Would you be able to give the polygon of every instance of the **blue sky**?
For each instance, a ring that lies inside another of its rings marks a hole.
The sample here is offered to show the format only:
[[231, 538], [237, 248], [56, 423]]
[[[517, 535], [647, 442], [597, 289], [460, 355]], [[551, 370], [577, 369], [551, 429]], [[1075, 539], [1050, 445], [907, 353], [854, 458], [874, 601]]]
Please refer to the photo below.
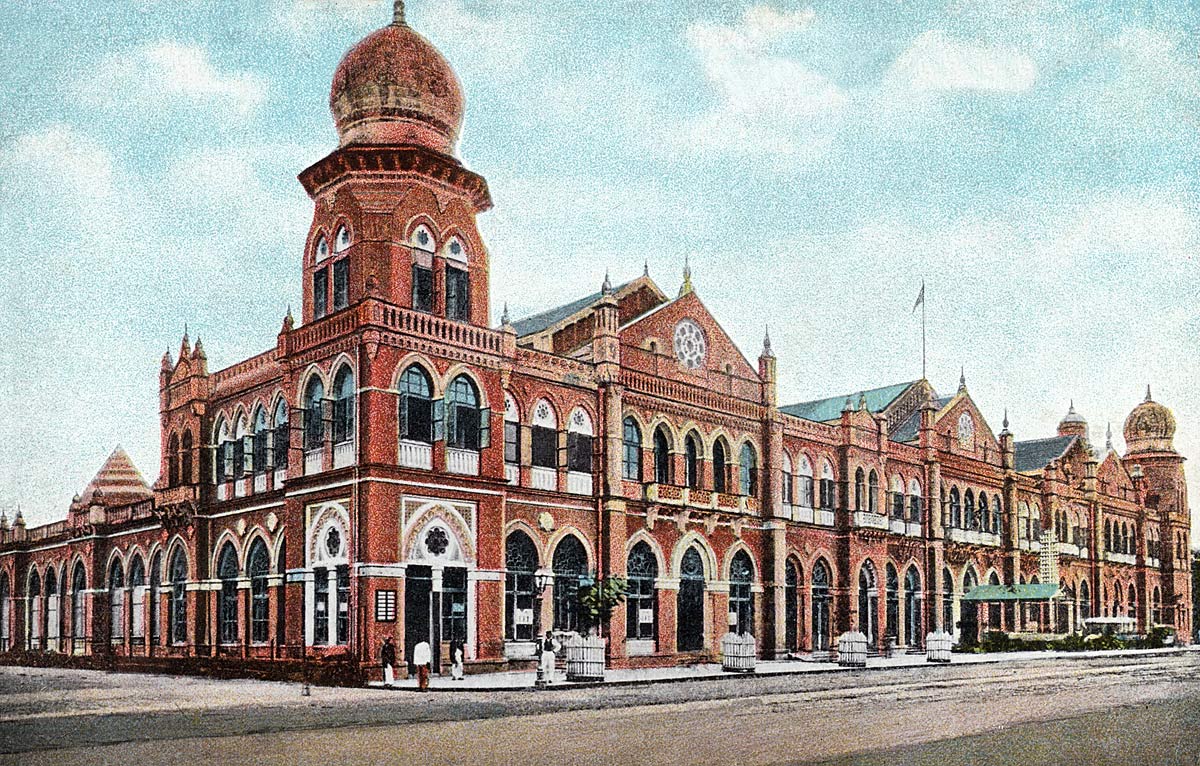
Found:
[[[701, 296], [750, 358], [756, 356], [767, 321], [779, 359], [781, 400], [798, 401], [916, 378], [920, 373], [920, 330], [910, 309], [922, 278], [928, 285], [929, 377], [948, 392], [964, 367], [969, 388], [996, 430], [1006, 407], [1017, 439], [1050, 436], [1072, 397], [1102, 446], [1107, 421], [1117, 432], [1148, 384], [1179, 417], [1178, 449], [1200, 456], [1200, 275], [1199, 10], [1187, 1], [1137, 4], [1022, 0], [915, 2], [566, 2], [558, 0], [410, 0], [408, 20], [442, 50], [464, 81], [469, 107], [459, 156], [489, 180], [497, 207], [480, 220], [492, 258], [493, 317], [506, 300], [517, 317], [597, 289], [607, 267], [618, 281], [640, 274], [643, 260], [666, 291], [674, 291], [687, 255]], [[157, 473], [157, 369], [163, 351], [177, 350], [184, 323], [202, 337], [214, 370], [271, 347], [286, 307], [300, 303], [300, 252], [312, 209], [294, 176], [336, 145], [327, 103], [329, 79], [344, 50], [391, 17], [387, 0], [217, 2], [16, 0], [0, 6], [4, 84], [0, 88], [0, 229], [7, 277], [1, 290], [0, 384], [7, 403], [0, 421], [0, 508], [21, 503], [31, 523], [58, 519], [115, 444], [123, 443], [151, 482]]]

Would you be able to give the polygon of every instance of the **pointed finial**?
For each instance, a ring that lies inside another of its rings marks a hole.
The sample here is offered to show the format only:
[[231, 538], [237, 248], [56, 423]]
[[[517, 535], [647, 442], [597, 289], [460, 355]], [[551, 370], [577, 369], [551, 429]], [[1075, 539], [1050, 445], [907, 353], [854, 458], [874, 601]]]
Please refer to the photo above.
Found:
[[161, 370], [168, 371], [172, 369], [174, 365], [171, 353], [168, 349], [164, 354], [161, 363]]
[[685, 264], [683, 272], [683, 283], [681, 286], [679, 293], [679, 297], [681, 297], [692, 292], [693, 288], [691, 278], [691, 272], [689, 258], [685, 253]]
[[1111, 425], [1111, 421], [1107, 424], [1106, 439], [1106, 452], [1114, 450], [1113, 441], [1113, 434]]
[[769, 325], [765, 325], [762, 356], [767, 357], [773, 357], [774, 355], [772, 349], [769, 333]]
[[867, 410], [867, 401], [865, 396], [865, 392], [860, 392], [858, 406], [860, 410], [865, 411]]
[[959, 392], [966, 390], [965, 367], [961, 367], [960, 369]]
[[507, 302], [504, 302], [501, 320], [502, 326], [508, 326], [510, 323], [510, 319], [509, 308]]
[[601, 291], [602, 295], [612, 295], [612, 287], [608, 270], [606, 269], [605, 277], [603, 282]]
[[1076, 414], [1075, 411], [1073, 403], [1073, 399], [1072, 397], [1069, 401], [1069, 409], [1068, 414], [1071, 415]]
[[207, 359], [201, 340], [198, 335], [193, 356], [199, 359]]
[[847, 396], [845, 400], [842, 412], [847, 412], [852, 411], [851, 397]]
[[1009, 421], [1008, 417], [1007, 408], [1004, 408], [1004, 415], [1002, 423], [1002, 427], [1005, 432], [1009, 429]]
[[647, 277], [649, 276], [648, 263], [648, 259], [644, 259], [643, 276]]
[[393, 25], [400, 26], [406, 24], [405, 13], [405, 5], [404, 0], [394, 0], [393, 9]]
[[281, 333], [290, 332], [294, 327], [294, 317], [293, 317], [291, 305], [289, 305], [282, 324]]
[[1150, 385], [1147, 384], [1146, 392], [1145, 401], [1148, 402], [1152, 401]]

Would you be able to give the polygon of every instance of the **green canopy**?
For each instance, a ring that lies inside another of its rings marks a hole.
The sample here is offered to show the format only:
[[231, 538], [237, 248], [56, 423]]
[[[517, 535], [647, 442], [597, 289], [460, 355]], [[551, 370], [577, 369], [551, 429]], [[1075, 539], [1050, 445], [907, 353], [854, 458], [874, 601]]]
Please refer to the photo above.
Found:
[[1057, 585], [1051, 584], [1019, 584], [1015, 585], [981, 585], [977, 586], [963, 596], [962, 601], [979, 602], [1032, 601], [1045, 601], [1059, 596], [1059, 589]]

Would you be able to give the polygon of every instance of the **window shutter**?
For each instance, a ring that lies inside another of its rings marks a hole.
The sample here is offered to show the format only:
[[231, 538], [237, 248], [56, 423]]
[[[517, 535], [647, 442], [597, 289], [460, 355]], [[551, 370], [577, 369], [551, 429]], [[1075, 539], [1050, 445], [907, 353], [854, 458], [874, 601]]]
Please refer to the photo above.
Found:
[[479, 449], [485, 449], [490, 447], [491, 431], [491, 417], [492, 413], [490, 408], [484, 408], [479, 411]]
[[253, 464], [254, 448], [252, 436], [244, 436], [242, 440], [243, 458], [243, 470], [249, 472], [253, 471]]
[[567, 466], [569, 469], [569, 462], [570, 446], [572, 443], [573, 432], [567, 432], [567, 439], [560, 441], [559, 431], [555, 431], [554, 435], [556, 443], [557, 453], [557, 458], [556, 467], [562, 467]]
[[398, 401], [398, 430], [399, 438], [403, 439], [409, 437], [410, 433], [408, 416], [409, 404], [409, 398], [407, 394], [400, 394]]
[[446, 438], [446, 431], [445, 404], [443, 399], [437, 399], [432, 401], [433, 438], [433, 442], [442, 441]]

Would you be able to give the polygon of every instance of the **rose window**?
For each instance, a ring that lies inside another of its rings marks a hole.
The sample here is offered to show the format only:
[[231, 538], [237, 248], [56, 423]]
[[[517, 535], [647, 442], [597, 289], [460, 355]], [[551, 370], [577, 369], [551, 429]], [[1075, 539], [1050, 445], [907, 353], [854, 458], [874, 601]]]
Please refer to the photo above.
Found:
[[685, 319], [676, 325], [673, 342], [675, 354], [680, 363], [691, 369], [695, 369], [701, 366], [704, 362], [706, 350], [706, 343], [703, 332], [695, 322]]

